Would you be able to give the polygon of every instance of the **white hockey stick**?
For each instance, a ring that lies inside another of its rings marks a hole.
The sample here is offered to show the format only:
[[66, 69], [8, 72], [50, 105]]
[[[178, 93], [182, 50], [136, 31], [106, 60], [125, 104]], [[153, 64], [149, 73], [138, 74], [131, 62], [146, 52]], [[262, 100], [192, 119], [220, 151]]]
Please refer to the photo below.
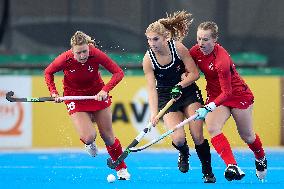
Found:
[[158, 137], [159, 138], [154, 139], [148, 143], [142, 146], [138, 147], [137, 148], [133, 147], [129, 149], [132, 152], [136, 152], [141, 151], [149, 147], [158, 142], [166, 137], [171, 134], [178, 129], [182, 127], [191, 121], [195, 119], [198, 115], [199, 114], [194, 114], [177, 125], [172, 129], [169, 130]]

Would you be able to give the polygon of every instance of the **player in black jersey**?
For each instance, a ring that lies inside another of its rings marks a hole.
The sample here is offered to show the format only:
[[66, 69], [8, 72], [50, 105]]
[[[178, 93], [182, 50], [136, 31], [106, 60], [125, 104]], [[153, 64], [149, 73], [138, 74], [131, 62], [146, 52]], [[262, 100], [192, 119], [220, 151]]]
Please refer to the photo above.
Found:
[[[189, 54], [187, 49], [181, 42], [188, 32], [188, 28], [192, 21], [191, 14], [184, 11], [182, 11], [158, 20], [148, 26], [145, 33], [150, 48], [146, 53], [143, 60], [143, 68], [147, 82], [149, 101], [151, 116], [151, 122], [155, 125], [158, 121], [155, 117], [160, 109], [173, 97], [177, 101], [171, 106], [163, 117], [164, 123], [169, 129], [173, 127], [184, 120], [184, 117], [189, 117], [195, 113], [195, 111], [203, 105], [203, 100], [199, 89], [195, 82], [199, 77], [199, 72], [193, 60]], [[203, 132], [203, 122], [199, 120], [191, 121], [189, 125], [190, 133], [195, 144], [195, 148], [202, 165], [203, 178], [205, 183], [215, 183], [216, 179], [212, 171], [210, 147], [207, 139], [204, 139]], [[183, 127], [171, 134], [172, 144], [179, 152], [178, 167], [181, 172], [186, 173], [189, 168], [189, 148], [187, 144], [185, 131]]]

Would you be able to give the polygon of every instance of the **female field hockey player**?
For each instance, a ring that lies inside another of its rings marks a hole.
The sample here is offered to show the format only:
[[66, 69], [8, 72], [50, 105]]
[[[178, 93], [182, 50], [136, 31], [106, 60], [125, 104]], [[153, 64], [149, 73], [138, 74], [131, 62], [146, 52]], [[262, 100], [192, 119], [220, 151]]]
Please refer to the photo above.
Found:
[[[173, 97], [177, 101], [171, 106], [163, 117], [165, 125], [170, 129], [185, 119], [183, 118], [193, 115], [198, 108], [202, 107], [203, 100], [199, 89], [195, 82], [199, 77], [198, 70], [193, 60], [188, 53], [187, 48], [180, 42], [187, 34], [189, 25], [191, 24], [191, 14], [184, 11], [176, 12], [171, 16], [170, 14], [167, 18], [160, 19], [149, 25], [145, 33], [150, 48], [146, 53], [143, 60], [143, 68], [147, 82], [149, 101], [151, 116], [151, 122], [155, 125], [158, 121], [155, 117], [160, 109]], [[189, 125], [191, 135], [195, 144], [195, 148], [202, 165], [203, 178], [205, 183], [215, 183], [216, 180], [212, 171], [210, 147], [207, 140], [203, 136], [203, 132], [202, 121], [192, 121]], [[187, 144], [184, 128], [180, 128], [171, 135], [172, 139], [172, 144], [179, 152], [178, 167], [180, 171], [184, 173], [188, 171], [189, 167], [189, 148]], [[180, 76], [187, 71], [188, 75], [182, 81]]]
[[226, 164], [225, 177], [228, 181], [235, 180], [241, 180], [246, 174], [238, 167], [230, 146], [229, 142], [222, 132], [225, 123], [232, 114], [236, 124], [238, 132], [241, 138], [253, 152], [255, 156], [256, 175], [260, 179], [264, 179], [267, 171], [267, 162], [260, 138], [253, 130], [252, 116], [254, 97], [248, 86], [240, 76], [237, 71], [228, 53], [221, 45], [217, 44], [218, 34], [218, 27], [216, 23], [212, 22], [203, 22], [198, 26], [197, 33], [197, 44], [190, 49], [190, 54], [201, 71], [204, 73], [207, 84], [206, 88], [207, 94], [207, 101], [205, 106], [195, 111], [200, 115], [196, 118], [204, 120], [211, 138], [211, 142], [217, 152]]
[[[63, 85], [64, 91], [64, 95], [69, 96], [97, 96], [97, 100], [65, 101], [67, 108], [67, 110], [73, 122], [81, 141], [85, 144], [85, 147], [91, 156], [96, 156], [98, 151], [95, 142], [97, 135], [95, 128], [93, 126], [93, 122], [96, 122], [100, 134], [106, 146], [107, 151], [113, 160], [115, 160], [122, 154], [122, 148], [119, 140], [114, 135], [112, 127], [112, 115], [110, 107], [111, 103], [111, 100], [108, 94], [123, 78], [124, 74], [121, 68], [104, 53], [95, 47], [95, 42], [91, 38], [91, 37], [80, 31], [78, 31], [71, 37], [71, 49], [59, 55], [45, 70], [45, 80], [51, 95], [53, 97], [58, 97], [59, 95], [54, 82], [54, 73], [61, 71], [64, 73]], [[125, 162], [123, 162], [116, 168], [118, 179], [129, 180], [130, 178]], [[109, 82], [105, 84], [102, 79], [98, 70], [100, 64], [102, 66], [112, 74], [112, 76]], [[56, 103], [61, 101], [57, 98]]]

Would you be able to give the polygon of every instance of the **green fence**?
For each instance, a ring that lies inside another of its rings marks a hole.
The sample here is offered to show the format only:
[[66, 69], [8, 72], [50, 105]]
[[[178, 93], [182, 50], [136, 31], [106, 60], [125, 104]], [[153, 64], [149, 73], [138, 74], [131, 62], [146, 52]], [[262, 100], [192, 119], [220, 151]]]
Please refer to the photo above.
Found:
[[[0, 74], [42, 74], [43, 71], [50, 62], [52, 62], [57, 55], [55, 54], [40, 55], [20, 54], [15, 55], [0, 55]], [[243, 75], [284, 75], [284, 70], [280, 68], [273, 68], [267, 67], [268, 62], [268, 58], [263, 55], [255, 53], [242, 53], [232, 54], [231, 56], [239, 71]], [[142, 67], [143, 53], [122, 53], [118, 54], [114, 53], [108, 53], [108, 57], [109, 56], [122, 67], [126, 74], [133, 75], [138, 75], [143, 74]], [[102, 74], [108, 74], [106, 71], [102, 70]]]

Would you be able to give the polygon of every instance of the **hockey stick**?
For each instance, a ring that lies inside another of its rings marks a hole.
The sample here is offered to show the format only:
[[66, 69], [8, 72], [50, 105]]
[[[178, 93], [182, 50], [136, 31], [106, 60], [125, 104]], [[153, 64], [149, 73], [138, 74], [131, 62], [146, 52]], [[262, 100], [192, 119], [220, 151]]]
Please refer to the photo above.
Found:
[[195, 119], [198, 115], [199, 114], [195, 114], [191, 116], [175, 126], [173, 129], [171, 129], [164, 133], [159, 137], [155, 139], [154, 139], [150, 142], [149, 143], [137, 148], [136, 148], [133, 147], [128, 150], [131, 152], [138, 152], [143, 150], [149, 147], [163, 139], [171, 134], [178, 129], [182, 127], [191, 121]]
[[[151, 121], [137, 136], [125, 150], [118, 158], [118, 159], [114, 161], [110, 158], [107, 159], [107, 164], [109, 168], [114, 169], [126, 158], [131, 151], [129, 149], [136, 146], [144, 136], [145, 134], [149, 132], [152, 126], [152, 125]], [[166, 111], [175, 101], [175, 99], [171, 99], [159, 112], [156, 116], [156, 120], [157, 119], [161, 118]]]
[[[6, 94], [6, 99], [11, 102], [42, 102], [51, 101], [55, 101], [55, 98], [53, 97], [31, 97], [21, 98], [13, 97], [15, 92], [11, 91], [7, 93]], [[92, 99], [97, 100], [97, 97], [95, 96], [65, 96], [63, 97], [58, 97], [61, 101], [70, 100], [90, 100]]]

